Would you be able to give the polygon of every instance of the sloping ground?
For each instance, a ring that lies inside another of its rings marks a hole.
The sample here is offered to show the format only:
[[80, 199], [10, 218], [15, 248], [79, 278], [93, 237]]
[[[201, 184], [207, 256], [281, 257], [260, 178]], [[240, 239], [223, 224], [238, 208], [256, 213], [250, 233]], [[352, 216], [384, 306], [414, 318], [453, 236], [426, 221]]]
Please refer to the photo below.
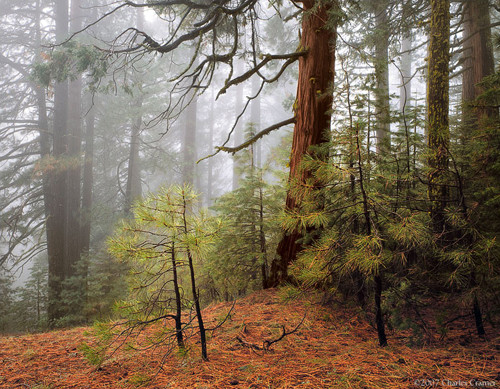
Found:
[[[93, 388], [258, 388], [388, 388], [455, 387], [500, 387], [500, 336], [488, 327], [489, 341], [484, 341], [471, 334], [469, 323], [457, 321], [445, 340], [422, 348], [406, 346], [410, 335], [398, 332], [389, 334], [389, 347], [377, 348], [376, 331], [352, 309], [342, 307], [326, 308], [309, 300], [284, 303], [280, 301], [276, 291], [271, 290], [254, 294], [237, 302], [230, 320], [210, 336], [208, 351], [210, 362], [203, 362], [199, 357], [199, 345], [195, 344], [186, 356], [173, 354], [167, 358], [160, 372], [158, 366], [163, 355], [161, 350], [139, 352], [123, 351], [97, 369], [88, 363], [79, 350], [79, 344], [93, 341], [83, 328], [41, 334], [0, 338], [0, 388]], [[225, 316], [232, 304], [227, 303], [211, 306], [205, 310], [206, 323], [209, 327]], [[252, 349], [249, 344], [261, 346], [264, 340], [279, 338], [283, 324], [289, 332], [300, 323], [305, 313], [306, 318], [296, 332], [273, 344], [269, 351]]]

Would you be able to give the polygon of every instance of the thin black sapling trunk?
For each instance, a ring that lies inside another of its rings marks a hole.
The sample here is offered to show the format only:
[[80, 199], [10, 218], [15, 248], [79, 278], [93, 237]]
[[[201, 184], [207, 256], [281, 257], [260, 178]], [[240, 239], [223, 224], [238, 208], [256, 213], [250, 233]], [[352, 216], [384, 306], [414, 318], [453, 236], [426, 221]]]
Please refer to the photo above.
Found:
[[[191, 251], [188, 245], [186, 245], [186, 251], [188, 259], [188, 263], [190, 272], [191, 287], [199, 329], [200, 333], [200, 337], [202, 352], [202, 360], [208, 361], [207, 349], [206, 342], [206, 332], [203, 321], [201, 311], [198, 294], [196, 286], [195, 274], [194, 270], [193, 259]], [[183, 209], [182, 213], [184, 233], [186, 237], [188, 233], [186, 215], [187, 208], [186, 197], [185, 192], [183, 190]]]
[[[353, 275], [358, 303], [363, 310], [366, 308], [366, 291], [363, 274], [358, 270], [356, 270]], [[356, 181], [354, 173], [352, 171], [354, 167], [353, 151], [353, 143], [351, 139], [350, 144], [349, 171], [351, 171], [350, 176], [350, 189], [352, 197], [352, 202], [354, 205], [358, 201], [355, 187]], [[350, 129], [354, 128], [353, 123], [353, 115], [351, 107], [350, 94], [350, 89], [348, 89], [347, 98]], [[358, 218], [356, 217], [353, 222], [353, 230], [354, 234], [359, 234], [360, 228]], [[348, 83], [348, 88], [350, 87], [349, 76], [346, 71], [346, 75]], [[359, 140], [357, 137], [356, 150], [359, 150]], [[367, 145], [367, 150], [369, 153], [369, 142]], [[369, 132], [368, 134], [368, 143], [369, 141]]]
[[[381, 299], [383, 287], [382, 278], [379, 272], [374, 276], [375, 286], [375, 300], [376, 318], [376, 322], [379, 344], [379, 345], [383, 347], [388, 345], [385, 330], [385, 323], [384, 323], [381, 305]], [[359, 138], [359, 127], [356, 125], [356, 135], [358, 167], [360, 187], [363, 200], [363, 211], [365, 219], [365, 226], [367, 235], [370, 236], [372, 232], [371, 229], [371, 218], [368, 206], [368, 198], [364, 187], [360, 145]]]
[[473, 308], [473, 310], [475, 321], [477, 332], [479, 336], [485, 336], [485, 331], [482, 318], [482, 315], [479, 302], [477, 295], [474, 295]]
[[182, 327], [182, 314], [181, 297], [178, 283], [177, 268], [177, 263], [175, 255], [175, 245], [176, 244], [172, 243], [171, 259], [172, 267], [173, 278], [174, 290], [176, 302], [176, 311], [175, 320], [176, 336], [178, 347], [182, 349], [185, 347], [183, 336]]
[[259, 230], [260, 250], [263, 257], [263, 262], [261, 266], [262, 284], [263, 289], [266, 289], [268, 286], [268, 267], [267, 260], [266, 239], [264, 229], [264, 215], [263, 198], [263, 194], [262, 185], [259, 188]]
[[[464, 220], [468, 220], [468, 212], [467, 208], [463, 182], [462, 177], [457, 167], [456, 161], [451, 153], [449, 153], [452, 161], [457, 179], [457, 187], [459, 192], [460, 204], [462, 216]], [[474, 292], [473, 307], [473, 314], [475, 319], [476, 331], [479, 336], [484, 336], [486, 335], [483, 322], [482, 313], [478, 297], [477, 296], [477, 292]], [[465, 242], [472, 244], [473, 238], [469, 232], [463, 232], [459, 231], [459, 234]], [[474, 289], [477, 285], [475, 269], [470, 274], [470, 287]]]

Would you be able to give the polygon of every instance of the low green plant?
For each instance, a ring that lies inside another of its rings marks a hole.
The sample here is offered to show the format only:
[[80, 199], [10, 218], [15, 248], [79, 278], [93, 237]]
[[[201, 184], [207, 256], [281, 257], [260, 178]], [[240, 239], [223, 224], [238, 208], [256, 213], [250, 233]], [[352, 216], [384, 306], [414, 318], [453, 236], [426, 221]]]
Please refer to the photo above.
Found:
[[150, 382], [152, 378], [143, 373], [136, 373], [128, 379], [128, 382], [136, 387], [140, 387], [144, 386]]

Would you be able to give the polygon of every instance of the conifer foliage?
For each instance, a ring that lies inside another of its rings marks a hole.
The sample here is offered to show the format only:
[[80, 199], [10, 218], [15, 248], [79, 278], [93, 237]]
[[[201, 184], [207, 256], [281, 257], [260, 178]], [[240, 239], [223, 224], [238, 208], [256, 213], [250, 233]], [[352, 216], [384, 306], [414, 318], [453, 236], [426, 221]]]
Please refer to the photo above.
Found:
[[154, 339], [148, 339], [155, 344], [168, 344], [173, 336], [179, 349], [184, 349], [187, 332], [192, 329], [192, 322], [196, 316], [203, 359], [207, 359], [206, 338], [199, 293], [196, 283], [195, 270], [195, 262], [202, 261], [209, 247], [217, 236], [218, 224], [202, 212], [194, 214], [197, 196], [188, 186], [174, 186], [149, 197], [137, 204], [133, 211], [134, 217], [129, 221], [125, 221], [109, 241], [109, 252], [124, 262], [130, 269], [129, 283], [130, 297], [119, 306], [120, 314], [128, 319], [119, 326], [124, 328], [120, 335], [127, 337], [156, 323], [161, 324], [170, 320], [175, 323], [175, 331], [171, 333], [168, 326], [161, 325]]

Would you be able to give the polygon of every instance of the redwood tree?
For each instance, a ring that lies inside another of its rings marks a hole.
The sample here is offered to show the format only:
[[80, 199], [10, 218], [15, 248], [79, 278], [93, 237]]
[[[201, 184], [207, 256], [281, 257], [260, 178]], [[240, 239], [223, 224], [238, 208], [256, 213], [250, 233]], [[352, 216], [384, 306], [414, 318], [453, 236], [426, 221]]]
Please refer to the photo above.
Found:
[[[330, 112], [333, 100], [331, 90], [334, 79], [335, 49], [336, 39], [336, 20], [331, 26], [329, 22], [329, 10], [336, 5], [328, 5], [310, 0], [303, 1], [304, 13], [302, 23], [301, 47], [307, 51], [306, 55], [299, 59], [299, 75], [295, 108], [295, 123], [290, 160], [289, 184], [303, 186], [311, 178], [312, 172], [301, 167], [303, 157], [309, 152], [311, 147], [325, 143], [329, 140], [328, 131], [330, 124]], [[297, 241], [303, 236], [298, 230], [291, 233], [284, 235], [278, 246], [277, 253], [279, 257], [273, 261], [268, 286], [273, 287], [287, 278], [287, 269], [289, 264], [295, 260], [297, 254], [301, 249], [301, 244]], [[300, 208], [301, 196], [294, 190], [289, 190], [286, 199], [286, 210], [293, 211]]]
[[[477, 98], [483, 91], [479, 84], [485, 77], [494, 74], [494, 61], [491, 38], [491, 26], [488, 0], [469, 0], [465, 2], [463, 15], [464, 21], [464, 36], [463, 40], [464, 60], [464, 65], [462, 89], [462, 98], [466, 106], [466, 116], [471, 113], [467, 106]], [[476, 118], [481, 119], [485, 117], [492, 117], [498, 115], [498, 108], [488, 107], [476, 108]]]

